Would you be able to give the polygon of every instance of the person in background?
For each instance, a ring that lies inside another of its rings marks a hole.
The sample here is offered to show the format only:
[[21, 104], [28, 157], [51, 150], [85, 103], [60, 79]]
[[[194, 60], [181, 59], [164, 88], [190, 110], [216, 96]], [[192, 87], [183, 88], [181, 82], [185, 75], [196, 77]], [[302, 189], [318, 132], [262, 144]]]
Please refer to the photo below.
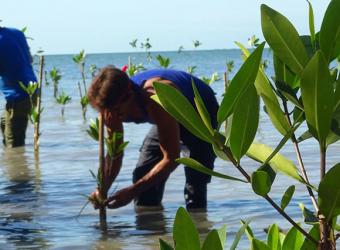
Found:
[[[213, 91], [209, 86], [197, 78], [187, 73], [181, 71], [165, 69], [158, 69], [148, 70], [129, 78], [126, 73], [111, 66], [102, 69], [100, 73], [96, 76], [89, 88], [88, 95], [90, 104], [96, 109], [103, 114], [105, 124], [109, 133], [116, 132], [123, 132], [122, 122], [128, 122], [141, 123], [148, 122], [153, 125], [145, 138], [140, 151], [140, 156], [133, 174], [133, 184], [114, 193], [107, 201], [108, 208], [116, 208], [129, 204], [134, 198], [135, 206], [161, 206], [165, 184], [170, 174], [177, 166], [175, 159], [179, 158], [181, 144], [187, 148], [191, 157], [212, 170], [216, 156], [211, 145], [195, 136], [183, 127], [157, 103], [149, 98], [156, 93], [152, 83], [157, 82], [177, 88], [194, 106], [194, 95], [192, 87], [193, 80], [212, 118], [213, 127], [217, 126], [216, 116], [218, 108], [218, 104]], [[185, 173], [186, 181], [184, 189], [184, 195], [187, 209], [206, 209], [207, 203], [207, 185], [212, 177], [185, 166]], [[122, 160], [115, 160], [113, 163], [117, 177], [121, 166]]]
[[4, 113], [1, 119], [1, 129], [3, 136], [3, 142], [6, 147], [14, 147], [23, 146], [25, 143], [25, 137], [28, 120], [28, 116], [30, 112], [31, 106], [28, 94], [22, 89], [19, 83], [20, 82], [27, 86], [30, 81], [36, 82], [37, 80], [32, 67], [32, 59], [26, 39], [25, 35], [19, 30], [14, 28], [0, 27], [0, 91], [4, 94], [6, 101], [6, 105]]

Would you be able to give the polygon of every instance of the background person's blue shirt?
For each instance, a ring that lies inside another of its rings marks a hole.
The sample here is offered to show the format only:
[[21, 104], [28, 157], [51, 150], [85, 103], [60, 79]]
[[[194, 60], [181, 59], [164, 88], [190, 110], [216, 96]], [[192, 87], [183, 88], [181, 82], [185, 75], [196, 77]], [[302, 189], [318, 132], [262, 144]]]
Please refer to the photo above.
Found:
[[23, 91], [19, 84], [19, 80], [26, 85], [31, 81], [37, 81], [36, 77], [33, 70], [31, 63], [31, 58], [28, 45], [24, 34], [19, 30], [11, 28], [0, 27], [0, 77], [1, 75], [0, 84], [0, 89], [5, 96], [6, 100], [9, 101], [21, 100], [22, 99], [27, 98], [27, 94]]

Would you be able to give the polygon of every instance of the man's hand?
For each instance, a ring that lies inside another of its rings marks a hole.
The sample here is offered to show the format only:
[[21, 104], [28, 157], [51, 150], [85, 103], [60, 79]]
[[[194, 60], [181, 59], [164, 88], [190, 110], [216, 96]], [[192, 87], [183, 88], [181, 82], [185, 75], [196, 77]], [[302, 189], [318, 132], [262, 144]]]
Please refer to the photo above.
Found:
[[129, 187], [127, 188], [125, 188], [118, 191], [108, 198], [106, 202], [105, 202], [108, 208], [113, 209], [118, 208], [124, 206], [128, 204], [132, 201], [135, 196], [135, 195], [131, 188]]

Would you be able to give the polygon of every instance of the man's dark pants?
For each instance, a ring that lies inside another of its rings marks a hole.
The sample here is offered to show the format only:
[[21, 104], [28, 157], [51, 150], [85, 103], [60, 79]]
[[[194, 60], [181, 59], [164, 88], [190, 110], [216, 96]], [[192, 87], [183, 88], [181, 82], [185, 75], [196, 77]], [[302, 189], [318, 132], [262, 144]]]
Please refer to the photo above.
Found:
[[[136, 182], [150, 171], [163, 157], [159, 144], [159, 140], [157, 128], [154, 124], [151, 128], [144, 140], [143, 144], [140, 150], [140, 156], [136, 167], [133, 174], [133, 182]], [[207, 202], [207, 183], [211, 181], [211, 176], [199, 172], [188, 167], [185, 167], [186, 184], [184, 190], [184, 195], [187, 209], [196, 208], [206, 208]], [[189, 151], [189, 157], [196, 160], [208, 168], [213, 169], [214, 165], [214, 161], [216, 157], [212, 148], [211, 144], [203, 141], [193, 135], [181, 126], [181, 140], [183, 144]], [[135, 199], [135, 204], [138, 206], [160, 206], [164, 191], [165, 181], [157, 185], [142, 193], [139, 197]]]
[[6, 147], [14, 147], [23, 146], [25, 143], [25, 136], [28, 123], [28, 116], [30, 112], [31, 106], [29, 98], [25, 98], [25, 99], [17, 101], [7, 101], [4, 113], [1, 119], [1, 129], [3, 136], [3, 142]]

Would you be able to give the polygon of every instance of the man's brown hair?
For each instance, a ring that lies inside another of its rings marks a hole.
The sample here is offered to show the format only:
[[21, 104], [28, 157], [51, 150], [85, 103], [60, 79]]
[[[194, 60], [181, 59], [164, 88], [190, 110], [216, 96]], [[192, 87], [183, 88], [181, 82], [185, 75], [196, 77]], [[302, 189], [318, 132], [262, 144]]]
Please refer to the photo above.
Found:
[[90, 104], [96, 109], [101, 111], [112, 106], [118, 103], [119, 98], [127, 94], [128, 87], [129, 83], [129, 78], [126, 73], [112, 66], [108, 66], [103, 68], [93, 80], [89, 88], [88, 92], [88, 96]]

